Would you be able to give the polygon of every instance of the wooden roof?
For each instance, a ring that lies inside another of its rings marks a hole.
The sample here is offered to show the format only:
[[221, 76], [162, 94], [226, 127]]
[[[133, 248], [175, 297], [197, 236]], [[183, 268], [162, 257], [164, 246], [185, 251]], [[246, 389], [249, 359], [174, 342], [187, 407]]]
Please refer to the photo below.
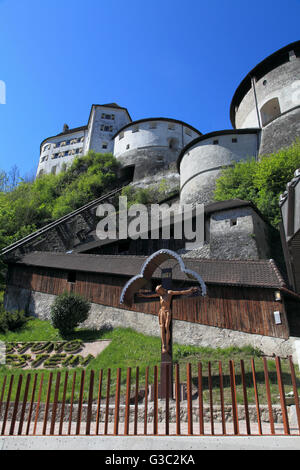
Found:
[[[211, 284], [215, 284], [271, 288], [279, 289], [287, 287], [282, 276], [273, 260], [234, 260], [202, 259], [184, 258], [184, 263], [187, 268], [196, 271], [203, 279], [205, 283]], [[139, 273], [143, 264], [147, 258], [146, 256], [114, 255], [72, 254], [45, 252], [32, 252], [14, 261], [17, 265], [22, 265], [42, 267], [56, 269], [80, 271], [94, 273], [99, 273], [132, 277]], [[180, 280], [187, 279], [176, 262], [173, 262], [173, 278]], [[161, 272], [159, 268], [153, 274], [153, 278], [161, 278]]]

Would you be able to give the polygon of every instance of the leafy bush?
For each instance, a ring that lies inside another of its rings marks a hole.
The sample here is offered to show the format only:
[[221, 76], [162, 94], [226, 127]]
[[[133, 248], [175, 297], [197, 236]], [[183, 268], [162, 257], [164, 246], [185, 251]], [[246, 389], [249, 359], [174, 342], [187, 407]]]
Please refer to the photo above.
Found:
[[90, 308], [90, 303], [77, 294], [71, 293], [64, 293], [57, 297], [53, 303], [51, 307], [51, 319], [53, 327], [58, 329], [61, 334], [65, 336], [73, 332], [75, 328], [81, 323], [85, 321], [88, 317], [89, 312]]
[[4, 308], [3, 305], [0, 305], [0, 332], [5, 333], [9, 331], [14, 331], [22, 327], [27, 323], [28, 319], [25, 315], [24, 311], [7, 312]]
[[219, 201], [238, 198], [252, 201], [276, 229], [281, 219], [279, 207], [279, 195], [285, 191], [287, 183], [293, 178], [295, 169], [300, 168], [300, 140], [298, 139], [294, 144], [270, 155], [261, 156], [259, 161], [252, 159], [235, 163], [232, 167], [224, 169], [220, 177], [216, 183], [215, 200]]
[[127, 197], [127, 202], [129, 207], [134, 204], [144, 204], [157, 203], [167, 198], [177, 194], [178, 190], [175, 188], [171, 188], [166, 179], [162, 179], [159, 184], [154, 184], [150, 185], [146, 188], [137, 187], [133, 186], [127, 186], [122, 189], [121, 195]]

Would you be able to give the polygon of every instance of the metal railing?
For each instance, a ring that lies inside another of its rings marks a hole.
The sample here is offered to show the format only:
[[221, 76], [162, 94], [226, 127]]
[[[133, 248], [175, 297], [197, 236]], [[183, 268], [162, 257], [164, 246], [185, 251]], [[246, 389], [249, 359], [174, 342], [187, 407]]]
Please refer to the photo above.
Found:
[[[287, 361], [287, 368], [282, 372], [281, 358], [277, 357], [272, 361], [272, 371], [268, 370], [267, 358], [251, 360], [245, 370], [245, 360], [218, 361], [183, 365], [175, 364], [172, 375], [167, 373], [168, 380], [173, 380], [173, 384], [167, 383], [165, 398], [159, 398], [159, 367], [133, 368], [99, 371], [81, 369], [62, 371], [38, 371], [4, 376], [0, 388], [0, 435], [49, 435], [144, 435], [195, 435], [300, 435], [299, 379], [296, 375], [291, 356]], [[291, 392], [287, 395], [292, 398], [292, 407], [287, 401], [286, 389], [288, 383]], [[180, 375], [184, 376], [184, 381], [180, 381]], [[255, 368], [260, 365], [259, 374]]]

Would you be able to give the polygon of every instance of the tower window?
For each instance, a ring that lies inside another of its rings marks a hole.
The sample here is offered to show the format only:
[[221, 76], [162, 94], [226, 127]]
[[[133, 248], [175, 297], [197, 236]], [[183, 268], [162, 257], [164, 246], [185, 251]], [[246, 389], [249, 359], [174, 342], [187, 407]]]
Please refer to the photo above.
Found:
[[102, 149], [107, 149], [108, 148], [108, 144], [105, 142], [103, 142], [102, 145]]
[[218, 145], [219, 144], [219, 140], [213, 140], [213, 145]]
[[108, 132], [112, 132], [113, 128], [112, 126], [105, 125], [101, 125], [100, 128], [101, 131]]
[[262, 123], [262, 126], [264, 126], [277, 117], [281, 114], [280, 106], [278, 98], [273, 98], [265, 103], [262, 107], [260, 111]]
[[114, 119], [114, 115], [102, 113], [102, 114], [101, 118], [104, 119], [108, 120], [113, 119]]
[[232, 138], [232, 143], [237, 143], [237, 138]]
[[238, 219], [234, 218], [230, 220], [230, 226], [232, 227], [237, 225], [237, 220]]

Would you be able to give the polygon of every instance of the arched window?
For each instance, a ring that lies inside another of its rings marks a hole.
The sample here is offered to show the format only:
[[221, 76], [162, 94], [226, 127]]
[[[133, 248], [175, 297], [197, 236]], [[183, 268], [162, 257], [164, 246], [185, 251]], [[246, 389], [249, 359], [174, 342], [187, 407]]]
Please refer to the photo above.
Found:
[[273, 98], [267, 102], [263, 105], [260, 111], [261, 114], [262, 126], [264, 126], [277, 117], [281, 114], [281, 112], [278, 98]]

